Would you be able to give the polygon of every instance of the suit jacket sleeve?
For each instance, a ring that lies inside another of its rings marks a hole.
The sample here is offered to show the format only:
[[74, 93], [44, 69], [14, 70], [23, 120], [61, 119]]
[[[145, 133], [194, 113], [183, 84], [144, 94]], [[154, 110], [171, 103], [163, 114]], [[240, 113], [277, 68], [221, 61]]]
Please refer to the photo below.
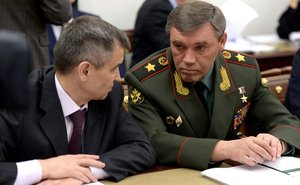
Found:
[[2, 112], [7, 112], [5, 111], [1, 111], [0, 124], [0, 172], [1, 170], [0, 177], [0, 184], [13, 184], [15, 181], [17, 174], [17, 167], [15, 162], [8, 162], [10, 161], [10, 157], [13, 157], [13, 155], [8, 152], [12, 150], [16, 147], [15, 145], [17, 137], [17, 133], [19, 129], [19, 125], [17, 124], [16, 119], [10, 119], [14, 117], [12, 116], [8, 116], [11, 114], [5, 114], [7, 113], [2, 114]]
[[59, 25], [61, 25], [68, 22], [72, 17], [72, 9], [69, 0], [50, 0], [52, 1], [46, 0], [42, 0], [40, 5], [45, 17], [49, 23]]
[[107, 141], [111, 143], [108, 150], [100, 155], [100, 160], [104, 161], [106, 165], [105, 170], [110, 176], [114, 181], [118, 181], [126, 177], [126, 176], [135, 174], [151, 166], [155, 163], [155, 154], [154, 150], [151, 145], [144, 133], [128, 112], [124, 108], [122, 105], [123, 99], [123, 91], [120, 85], [116, 85], [110, 97], [108, 98], [110, 103], [109, 103], [112, 107], [108, 108], [110, 113], [109, 117], [112, 119], [107, 127], [113, 128], [113, 130], [107, 129], [105, 135], [110, 135], [113, 137], [109, 139], [107, 137], [101, 142], [106, 143], [106, 139], [113, 141]]

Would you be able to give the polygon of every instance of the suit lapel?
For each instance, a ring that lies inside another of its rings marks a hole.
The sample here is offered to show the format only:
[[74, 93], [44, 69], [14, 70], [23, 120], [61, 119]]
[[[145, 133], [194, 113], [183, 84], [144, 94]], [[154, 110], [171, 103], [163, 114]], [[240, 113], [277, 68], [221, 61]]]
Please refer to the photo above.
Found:
[[222, 139], [225, 138], [232, 121], [233, 114], [235, 110], [236, 101], [236, 97], [234, 96], [234, 92], [236, 92], [236, 88], [230, 72], [228, 65], [221, 54], [219, 54], [215, 63], [215, 72], [214, 93], [215, 91], [214, 98], [214, 103], [212, 117], [211, 125], [209, 129], [208, 136], [210, 138], [218, 138]]
[[41, 127], [45, 134], [48, 138], [54, 149], [56, 154], [60, 155], [68, 153], [67, 149], [68, 145], [65, 122], [60, 102], [57, 94], [54, 77], [54, 72], [52, 71], [46, 75], [42, 89], [41, 101], [40, 105], [43, 110], [45, 111], [45, 115], [41, 118], [40, 123]]
[[[107, 119], [107, 112], [106, 105], [100, 106], [100, 104], [95, 102], [94, 102], [89, 103], [87, 118], [85, 126], [84, 137], [84, 149], [85, 153], [91, 153], [96, 154], [94, 153], [99, 153], [100, 146], [102, 139], [101, 139], [104, 133], [103, 132], [105, 124], [105, 122]], [[104, 102], [101, 103], [105, 103], [105, 100]]]

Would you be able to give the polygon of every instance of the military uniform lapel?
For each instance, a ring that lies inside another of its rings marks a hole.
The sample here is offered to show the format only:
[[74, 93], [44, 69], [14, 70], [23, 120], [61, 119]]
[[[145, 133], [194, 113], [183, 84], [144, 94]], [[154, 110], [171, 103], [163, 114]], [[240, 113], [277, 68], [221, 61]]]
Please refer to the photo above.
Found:
[[212, 114], [212, 119], [210, 128], [208, 134], [208, 138], [214, 138], [216, 137], [221, 139], [225, 138], [232, 121], [233, 114], [235, 110], [236, 98], [233, 93], [236, 89], [235, 84], [232, 78], [231, 73], [229, 70], [228, 65], [221, 54], [219, 54], [216, 60], [215, 65], [215, 76], [216, 74], [214, 85], [214, 101], [213, 99], [214, 104]]
[[[209, 119], [205, 109], [202, 104], [195, 91], [192, 84], [183, 82], [181, 78], [177, 72], [174, 65], [172, 65], [170, 70], [171, 74], [170, 73], [172, 86], [176, 102], [180, 108], [185, 117], [188, 121], [191, 127], [198, 137], [202, 137], [206, 135], [209, 125]], [[174, 64], [173, 60], [170, 64]], [[172, 59], [172, 56], [167, 58]]]
[[45, 81], [43, 86], [41, 100], [41, 108], [47, 113], [41, 118], [40, 123], [41, 127], [45, 134], [48, 138], [52, 145], [57, 155], [60, 155], [68, 153], [67, 149], [68, 149], [67, 133], [66, 130], [65, 122], [60, 102], [57, 93], [55, 85], [54, 77], [54, 73], [51, 73], [45, 77]]

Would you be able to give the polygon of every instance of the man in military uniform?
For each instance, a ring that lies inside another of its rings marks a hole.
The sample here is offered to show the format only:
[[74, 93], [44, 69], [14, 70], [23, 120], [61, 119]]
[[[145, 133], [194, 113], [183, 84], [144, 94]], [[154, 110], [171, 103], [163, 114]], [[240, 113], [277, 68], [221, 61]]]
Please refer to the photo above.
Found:
[[[242, 53], [224, 50], [224, 46], [227, 38], [225, 31], [226, 21], [220, 9], [208, 3], [199, 1], [194, 1], [177, 6], [170, 14], [167, 21], [166, 30], [170, 35], [170, 47], [155, 53], [142, 61], [131, 69], [126, 75], [125, 79], [129, 86], [129, 110], [147, 134], [157, 152], [157, 159], [160, 164], [170, 164], [203, 170], [211, 166], [216, 166], [226, 159], [253, 166], [264, 161], [274, 161], [282, 155], [292, 155], [300, 151], [300, 123], [298, 119], [289, 113], [286, 109], [268, 89], [261, 84], [259, 67], [255, 59]], [[256, 136], [239, 138], [237, 135], [243, 123], [257, 128], [260, 133]]]

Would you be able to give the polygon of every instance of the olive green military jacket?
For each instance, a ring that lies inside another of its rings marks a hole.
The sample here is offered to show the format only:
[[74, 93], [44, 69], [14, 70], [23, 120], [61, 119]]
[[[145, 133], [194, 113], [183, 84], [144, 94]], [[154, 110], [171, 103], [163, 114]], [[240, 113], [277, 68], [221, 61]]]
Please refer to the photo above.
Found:
[[125, 79], [128, 84], [129, 92], [129, 111], [144, 130], [151, 141], [157, 153], [157, 159], [160, 164], [175, 164], [186, 167], [198, 169], [202, 170], [208, 168], [211, 154], [216, 144], [220, 140], [224, 140], [235, 139], [238, 132], [242, 124], [246, 124], [259, 128], [261, 132], [267, 132], [287, 142], [298, 150], [300, 149], [300, 122], [296, 117], [290, 114], [287, 110], [269, 90], [261, 84], [261, 78], [259, 68], [255, 59], [249, 56], [243, 54], [225, 50], [217, 56], [214, 67], [214, 83], [212, 113], [211, 122], [191, 83], [184, 83], [175, 69], [170, 48], [166, 48], [150, 56], [136, 65], [125, 75]]

